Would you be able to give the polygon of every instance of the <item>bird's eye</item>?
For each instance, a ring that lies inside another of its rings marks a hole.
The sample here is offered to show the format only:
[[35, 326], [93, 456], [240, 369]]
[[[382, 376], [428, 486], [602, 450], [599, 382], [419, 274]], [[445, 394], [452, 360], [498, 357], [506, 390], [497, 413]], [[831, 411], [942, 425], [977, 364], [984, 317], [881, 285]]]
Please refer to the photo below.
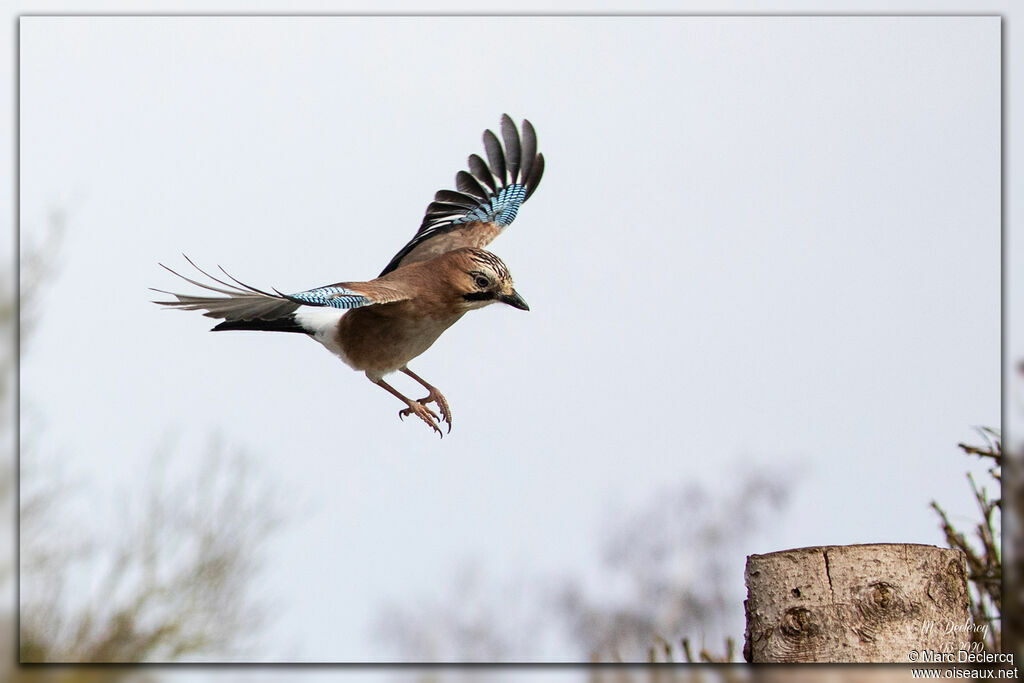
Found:
[[482, 276], [477, 276], [475, 279], [475, 283], [478, 288], [483, 289], [489, 286], [489, 281], [486, 277]]

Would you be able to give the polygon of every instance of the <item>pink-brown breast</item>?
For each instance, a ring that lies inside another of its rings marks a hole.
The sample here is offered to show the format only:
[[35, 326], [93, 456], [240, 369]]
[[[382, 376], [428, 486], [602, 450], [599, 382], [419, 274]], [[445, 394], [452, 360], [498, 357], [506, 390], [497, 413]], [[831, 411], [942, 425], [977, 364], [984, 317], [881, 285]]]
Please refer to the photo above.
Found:
[[340, 321], [337, 334], [350, 366], [378, 377], [397, 370], [427, 350], [443, 332], [461, 317], [461, 312], [454, 314], [423, 301], [415, 299], [388, 304], [372, 306], [351, 310]]

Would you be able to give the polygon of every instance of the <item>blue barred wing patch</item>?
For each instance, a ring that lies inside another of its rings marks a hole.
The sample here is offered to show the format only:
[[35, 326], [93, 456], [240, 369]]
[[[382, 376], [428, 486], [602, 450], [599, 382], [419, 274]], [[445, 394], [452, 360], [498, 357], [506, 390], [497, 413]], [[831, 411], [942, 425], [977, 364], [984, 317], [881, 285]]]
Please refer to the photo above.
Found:
[[325, 306], [343, 309], [357, 308], [374, 303], [371, 299], [350, 289], [337, 286], [327, 286], [289, 295], [288, 298], [299, 303], [316, 306]]
[[480, 205], [463, 216], [454, 218], [451, 223], [467, 223], [476, 221], [483, 222], [493, 222], [501, 226], [510, 225], [514, 220], [521, 205], [525, 199], [526, 189], [524, 185], [518, 184], [512, 184], [502, 189], [496, 196], [490, 196], [488, 203]]

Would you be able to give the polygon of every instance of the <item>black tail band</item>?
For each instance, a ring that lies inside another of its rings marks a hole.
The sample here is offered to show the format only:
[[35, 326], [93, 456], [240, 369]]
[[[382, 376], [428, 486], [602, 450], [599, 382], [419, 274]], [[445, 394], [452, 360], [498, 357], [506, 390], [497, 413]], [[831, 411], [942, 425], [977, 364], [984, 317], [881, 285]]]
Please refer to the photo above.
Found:
[[290, 332], [310, 334], [307, 330], [303, 328], [290, 317], [273, 320], [247, 320], [225, 321], [213, 327], [211, 331], [248, 330]]

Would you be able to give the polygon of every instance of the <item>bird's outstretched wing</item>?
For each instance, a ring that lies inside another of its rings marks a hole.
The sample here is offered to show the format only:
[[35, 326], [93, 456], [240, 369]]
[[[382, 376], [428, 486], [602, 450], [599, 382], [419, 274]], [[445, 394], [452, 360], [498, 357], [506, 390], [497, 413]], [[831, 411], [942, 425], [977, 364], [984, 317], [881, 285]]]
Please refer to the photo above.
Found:
[[464, 247], [483, 248], [514, 220], [520, 205], [528, 199], [539, 184], [544, 168], [544, 156], [537, 153], [537, 141], [534, 129], [528, 120], [523, 121], [521, 138], [511, 118], [506, 114], [501, 117], [501, 137], [504, 143], [490, 130], [484, 131], [483, 140], [487, 161], [474, 153], [468, 159], [468, 171], [460, 171], [455, 178], [456, 190], [440, 190], [427, 208], [422, 224], [413, 239], [400, 250], [380, 274], [385, 275], [402, 265], [428, 259], [445, 252]]
[[[296, 325], [292, 314], [302, 306], [328, 307], [340, 309], [351, 309], [370, 305], [390, 303], [407, 299], [408, 295], [399, 289], [382, 283], [339, 283], [292, 294], [284, 294], [276, 290], [272, 293], [260, 290], [240, 282], [221, 268], [222, 272], [231, 282], [220, 279], [201, 269], [185, 255], [186, 260], [199, 272], [218, 285], [204, 283], [185, 276], [162, 264], [165, 269], [184, 280], [203, 289], [225, 295], [218, 296], [180, 294], [158, 289], [153, 290], [176, 297], [176, 301], [160, 301], [154, 302], [168, 307], [189, 310], [204, 310], [204, 316], [225, 320], [213, 330], [242, 329], [239, 323], [259, 321], [268, 323], [279, 321], [295, 331], [310, 331]], [[252, 326], [252, 329], [272, 329], [268, 327]]]

